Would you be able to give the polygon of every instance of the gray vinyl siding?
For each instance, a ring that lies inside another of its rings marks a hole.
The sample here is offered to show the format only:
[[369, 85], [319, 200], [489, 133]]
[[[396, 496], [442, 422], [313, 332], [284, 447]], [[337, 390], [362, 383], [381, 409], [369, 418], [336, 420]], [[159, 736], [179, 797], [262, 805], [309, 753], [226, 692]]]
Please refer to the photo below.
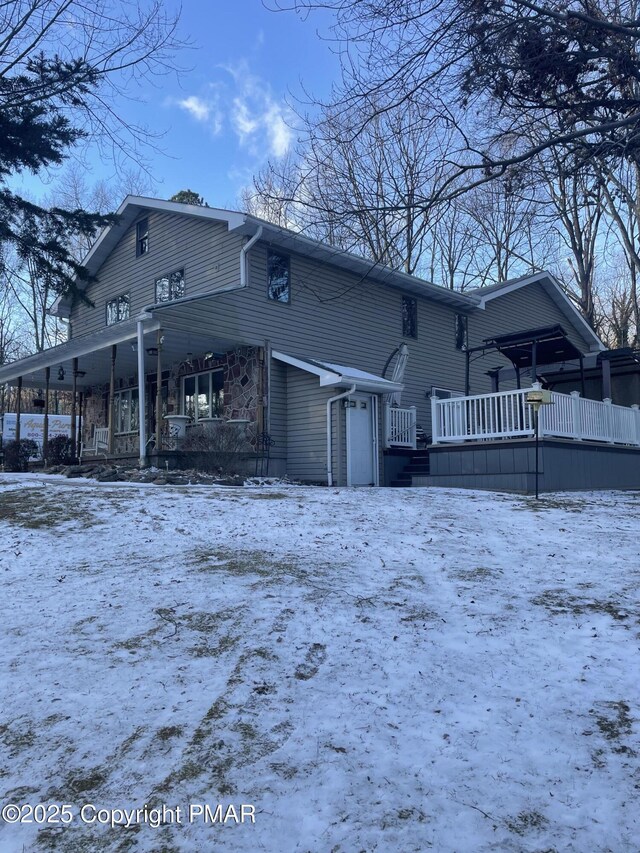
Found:
[[326, 453], [327, 445], [326, 422], [326, 401], [335, 392], [319, 386], [318, 377], [292, 367], [287, 367], [287, 473], [290, 478], [307, 482], [326, 483]]
[[123, 293], [130, 292], [130, 317], [134, 317], [146, 307], [155, 302], [155, 279], [181, 268], [185, 269], [185, 296], [197, 295], [239, 282], [239, 254], [243, 238], [228, 233], [226, 224], [173, 214], [149, 212], [149, 252], [136, 258], [136, 222], [130, 227], [97, 273], [97, 281], [88, 286], [87, 295], [94, 306], [77, 304], [70, 315], [74, 337], [96, 331], [106, 326], [106, 302]]
[[591, 343], [572, 326], [567, 317], [558, 307], [539, 283], [533, 283], [488, 301], [484, 311], [476, 312], [469, 321], [470, 337], [472, 346], [481, 344], [483, 339], [511, 332], [559, 324], [562, 325], [569, 338], [576, 347], [584, 352], [589, 351]]
[[[381, 375], [386, 361], [397, 346], [404, 342], [409, 346], [409, 358], [404, 379], [406, 388], [401, 404], [418, 406], [418, 421], [429, 417], [429, 402], [427, 394], [432, 384], [443, 384], [447, 387], [464, 375], [464, 355], [454, 348], [454, 310], [425, 299], [417, 297], [418, 339], [404, 339], [402, 335], [402, 292], [356, 277], [334, 267], [318, 264], [299, 256], [291, 255], [291, 304], [278, 304], [267, 299], [266, 278], [267, 247], [259, 243], [250, 252], [250, 286], [247, 291], [234, 294], [233, 298], [247, 305], [246, 310], [240, 310], [236, 316], [239, 324], [236, 330], [241, 339], [268, 338], [273, 348], [294, 356], [328, 360]], [[394, 368], [392, 363], [387, 374]]]
[[272, 458], [286, 458], [287, 452], [287, 370], [285, 364], [272, 359], [270, 371], [270, 387], [269, 391], [270, 407], [270, 418], [269, 433], [274, 443], [271, 453]]

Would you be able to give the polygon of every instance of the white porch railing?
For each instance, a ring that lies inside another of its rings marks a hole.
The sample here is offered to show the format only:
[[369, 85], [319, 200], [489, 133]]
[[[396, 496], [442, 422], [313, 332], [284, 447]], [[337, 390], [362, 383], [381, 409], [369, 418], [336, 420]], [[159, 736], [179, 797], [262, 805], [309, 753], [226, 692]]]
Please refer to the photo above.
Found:
[[[448, 399], [432, 398], [432, 425], [433, 443], [455, 442], [533, 436], [534, 432], [534, 416], [532, 406], [526, 402], [527, 389]], [[593, 440], [635, 446], [640, 446], [640, 410], [636, 404], [630, 408], [614, 405], [608, 399], [603, 402], [583, 399], [576, 390], [569, 395], [552, 392], [552, 404], [541, 406], [540, 413], [539, 434], [581, 440]]]
[[387, 404], [384, 407], [384, 447], [403, 447], [416, 449], [416, 407], [402, 408], [393, 407]]

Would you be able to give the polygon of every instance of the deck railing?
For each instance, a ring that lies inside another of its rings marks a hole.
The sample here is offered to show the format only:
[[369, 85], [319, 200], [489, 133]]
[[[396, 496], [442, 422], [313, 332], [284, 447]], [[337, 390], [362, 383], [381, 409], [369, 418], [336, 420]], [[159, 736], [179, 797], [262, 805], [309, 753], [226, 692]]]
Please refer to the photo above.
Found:
[[402, 447], [416, 449], [416, 407], [398, 408], [384, 405], [384, 447]]
[[[457, 442], [533, 436], [535, 427], [533, 407], [525, 401], [530, 388], [496, 393], [447, 399], [432, 398], [432, 423], [433, 443]], [[630, 408], [614, 405], [608, 399], [602, 402], [581, 398], [578, 391], [567, 395], [552, 391], [552, 404], [540, 407], [539, 436], [551, 436], [581, 440], [591, 440], [635, 446], [640, 446], [640, 410], [636, 404]]]

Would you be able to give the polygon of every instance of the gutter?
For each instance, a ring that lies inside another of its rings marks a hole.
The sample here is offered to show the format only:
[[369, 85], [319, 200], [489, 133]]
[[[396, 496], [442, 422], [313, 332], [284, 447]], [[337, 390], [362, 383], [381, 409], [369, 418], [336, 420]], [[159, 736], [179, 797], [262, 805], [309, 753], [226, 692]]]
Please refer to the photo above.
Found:
[[348, 390], [332, 397], [327, 400], [326, 409], [327, 441], [327, 484], [329, 487], [333, 486], [332, 455], [331, 417], [331, 407], [334, 402], [347, 397], [356, 392], [356, 384], [354, 383]]

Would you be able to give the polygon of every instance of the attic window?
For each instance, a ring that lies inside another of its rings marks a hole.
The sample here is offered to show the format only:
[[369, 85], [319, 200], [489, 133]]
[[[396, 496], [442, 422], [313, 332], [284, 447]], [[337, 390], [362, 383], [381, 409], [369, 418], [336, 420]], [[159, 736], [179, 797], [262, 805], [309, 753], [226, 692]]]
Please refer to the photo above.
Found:
[[176, 300], [182, 298], [185, 294], [185, 280], [184, 267], [170, 273], [155, 280], [155, 301], [158, 303]]
[[290, 269], [288, 257], [269, 250], [267, 256], [267, 267], [268, 299], [284, 303], [290, 303]]
[[113, 325], [124, 320], [129, 319], [130, 313], [130, 294], [127, 292], [120, 295], [106, 303], [106, 326]]
[[406, 296], [402, 296], [402, 331], [403, 337], [413, 338], [417, 338], [417, 299]]
[[144, 218], [136, 224], [136, 256], [138, 257], [148, 253], [149, 249], [149, 235], [148, 218]]

